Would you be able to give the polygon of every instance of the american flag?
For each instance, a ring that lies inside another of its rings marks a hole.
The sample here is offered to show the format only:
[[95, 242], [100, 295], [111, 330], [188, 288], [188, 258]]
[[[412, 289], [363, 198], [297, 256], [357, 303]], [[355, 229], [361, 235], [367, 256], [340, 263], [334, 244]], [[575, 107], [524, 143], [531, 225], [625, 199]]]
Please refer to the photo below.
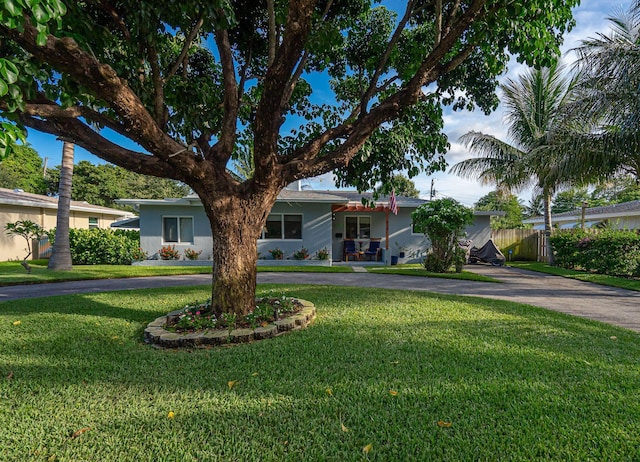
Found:
[[392, 190], [392, 192], [389, 198], [389, 202], [388, 207], [389, 205], [389, 210], [396, 216], [398, 212], [398, 208], [396, 200], [395, 191], [395, 190]]

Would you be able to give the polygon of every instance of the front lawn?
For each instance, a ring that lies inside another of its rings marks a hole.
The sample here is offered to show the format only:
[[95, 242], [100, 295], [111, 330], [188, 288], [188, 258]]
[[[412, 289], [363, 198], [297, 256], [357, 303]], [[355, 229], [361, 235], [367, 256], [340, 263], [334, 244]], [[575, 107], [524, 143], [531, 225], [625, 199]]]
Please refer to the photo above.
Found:
[[175, 351], [158, 350], [141, 342], [145, 323], [173, 309], [208, 296], [209, 286], [55, 297], [0, 303], [0, 460], [241, 461], [480, 460], [637, 460], [640, 438], [640, 336], [634, 332], [533, 307], [501, 301], [400, 291], [308, 286], [260, 286], [260, 295], [271, 289], [315, 302], [319, 315], [309, 328], [263, 342], [222, 348]]
[[[211, 273], [211, 266], [141, 266], [119, 265], [75, 265], [72, 271], [47, 271], [48, 260], [28, 261], [32, 268], [32, 273], [28, 274], [19, 262], [0, 262], [0, 286], [20, 284], [28, 284], [50, 282], [56, 282], [76, 280], [125, 278], [134, 277], [157, 276], [185, 274], [202, 274]], [[258, 272], [352, 272], [351, 267], [296, 266], [284, 267], [258, 266]]]
[[616, 287], [636, 291], [640, 291], [640, 279], [636, 278], [627, 278], [611, 276], [602, 274], [598, 274], [572, 270], [549, 265], [541, 262], [509, 262], [508, 265], [518, 268], [566, 277], [602, 285]]

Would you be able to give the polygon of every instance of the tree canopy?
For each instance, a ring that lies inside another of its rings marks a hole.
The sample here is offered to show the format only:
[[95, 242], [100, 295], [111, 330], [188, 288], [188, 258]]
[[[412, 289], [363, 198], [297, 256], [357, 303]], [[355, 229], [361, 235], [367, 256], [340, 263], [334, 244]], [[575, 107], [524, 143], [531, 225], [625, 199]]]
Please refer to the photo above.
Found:
[[[256, 241], [280, 190], [294, 181], [335, 171], [339, 181], [367, 191], [399, 170], [409, 173], [443, 167], [447, 141], [443, 133], [442, 107], [495, 109], [497, 78], [505, 69], [511, 54], [532, 65], [549, 65], [557, 58], [562, 34], [573, 25], [571, 9], [579, 0], [410, 0], [397, 5], [398, 11], [365, 0], [216, 0], [205, 2], [186, 0], [67, 2], [60, 0], [10, 0], [0, 7], [0, 57], [0, 93], [0, 115], [8, 128], [24, 126], [67, 138], [107, 161], [133, 171], [185, 182], [199, 195], [212, 226], [214, 266], [212, 304], [215, 311], [246, 310], [252, 306], [255, 289]], [[249, 142], [255, 168], [250, 178], [242, 179], [229, 173], [230, 162]], [[134, 143], [121, 143], [114, 133]]]
[[29, 144], [14, 146], [12, 155], [0, 161], [0, 187], [11, 189], [19, 188], [27, 192], [38, 194], [46, 194], [46, 185], [43, 161], [35, 149], [33, 149]]
[[524, 227], [522, 222], [524, 211], [524, 207], [515, 195], [498, 191], [493, 191], [480, 198], [474, 205], [474, 210], [485, 211], [501, 211], [505, 212], [505, 216], [491, 216], [491, 228], [495, 230], [504, 229], [511, 229]]

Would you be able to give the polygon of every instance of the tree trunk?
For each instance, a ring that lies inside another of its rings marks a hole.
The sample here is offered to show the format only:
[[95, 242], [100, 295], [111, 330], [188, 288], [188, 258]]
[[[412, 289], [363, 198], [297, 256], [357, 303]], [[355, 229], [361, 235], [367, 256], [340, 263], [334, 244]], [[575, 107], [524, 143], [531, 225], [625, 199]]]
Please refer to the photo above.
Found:
[[554, 257], [550, 239], [552, 232], [551, 205], [551, 194], [545, 191], [543, 194], [544, 196], [544, 214], [545, 232], [544, 230], [545, 237], [546, 247], [548, 258], [548, 264], [554, 267], [555, 263], [555, 259]]
[[256, 279], [257, 273], [257, 243], [268, 216], [277, 196], [277, 190], [258, 196], [252, 194], [248, 199], [238, 196], [222, 198], [218, 195], [206, 197], [200, 195], [210, 221], [213, 240], [212, 310], [218, 315], [222, 313], [234, 313], [242, 317], [255, 308]]
[[69, 237], [69, 222], [72, 181], [74, 157], [74, 144], [70, 142], [64, 141], [58, 193], [58, 202], [56, 226], [55, 240], [52, 253], [48, 263], [48, 269], [53, 270], [72, 270], [72, 264]]

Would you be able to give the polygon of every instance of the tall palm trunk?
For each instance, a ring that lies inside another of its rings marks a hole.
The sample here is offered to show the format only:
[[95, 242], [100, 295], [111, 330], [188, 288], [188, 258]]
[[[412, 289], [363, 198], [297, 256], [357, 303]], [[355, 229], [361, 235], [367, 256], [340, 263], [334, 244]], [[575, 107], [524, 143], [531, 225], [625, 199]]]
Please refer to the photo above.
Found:
[[555, 265], [555, 259], [554, 257], [550, 239], [552, 232], [551, 205], [552, 196], [550, 192], [545, 190], [543, 193], [544, 201], [544, 228], [545, 242], [546, 250], [548, 258], [548, 264], [552, 266]]
[[74, 144], [64, 140], [63, 147], [62, 160], [58, 193], [58, 202], [56, 228], [55, 241], [52, 254], [48, 264], [48, 269], [53, 270], [72, 270], [72, 262], [70, 249], [69, 232], [70, 203], [71, 199], [73, 167], [74, 159]]

